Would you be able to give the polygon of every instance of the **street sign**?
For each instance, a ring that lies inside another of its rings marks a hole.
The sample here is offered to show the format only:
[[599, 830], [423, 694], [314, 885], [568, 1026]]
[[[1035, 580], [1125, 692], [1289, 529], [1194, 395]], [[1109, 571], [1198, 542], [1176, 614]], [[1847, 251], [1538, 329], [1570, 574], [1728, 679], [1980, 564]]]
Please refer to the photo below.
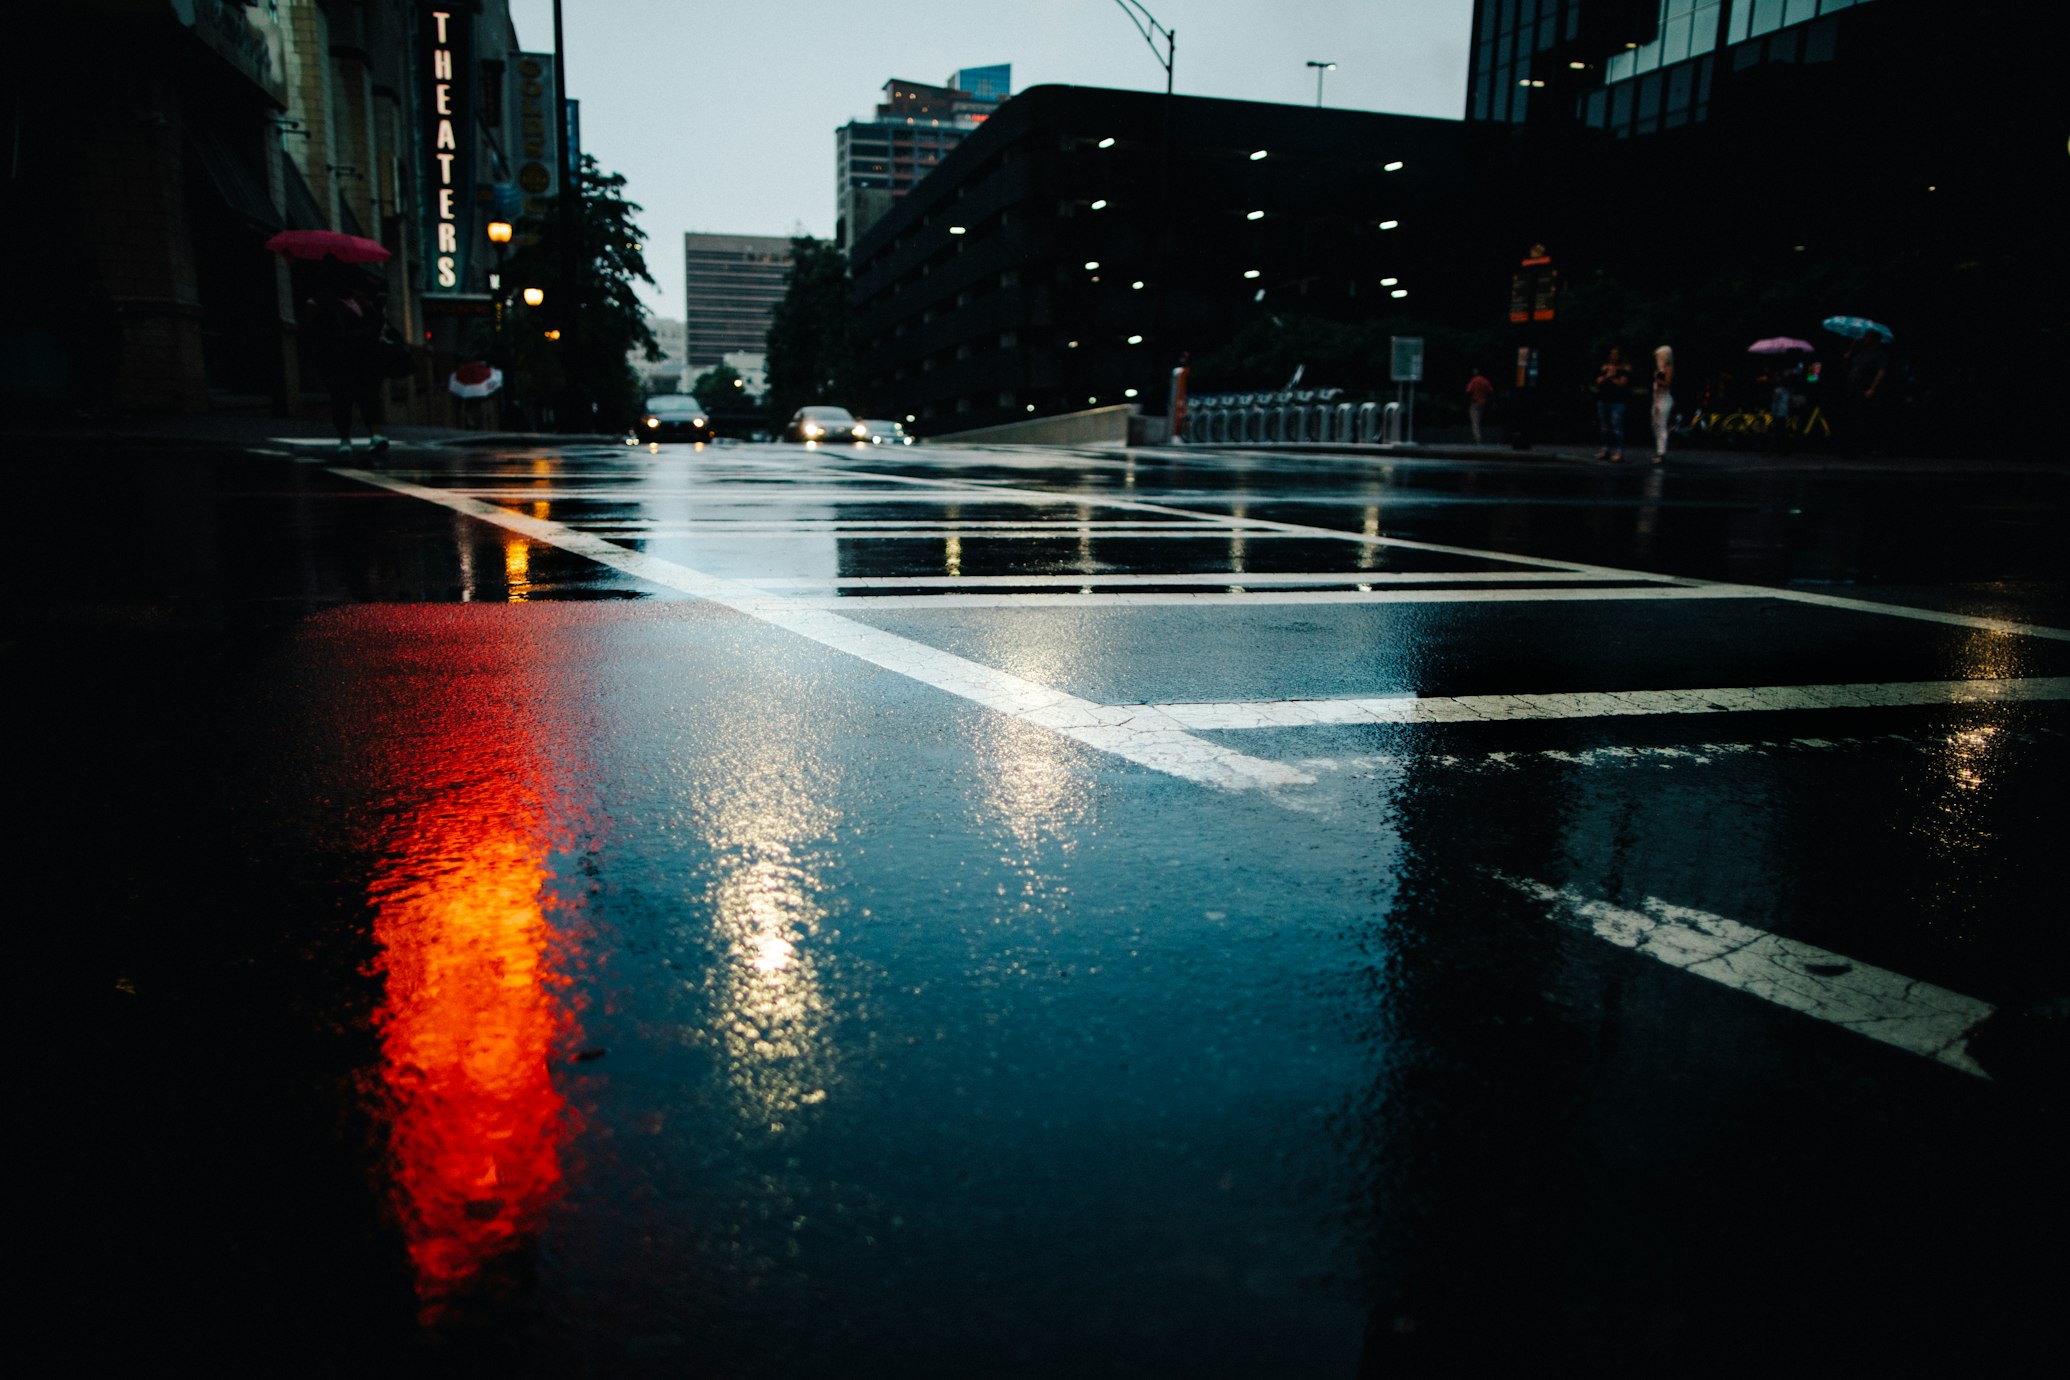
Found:
[[1508, 318], [1513, 323], [1552, 321], [1555, 317], [1557, 293], [1557, 274], [1543, 245], [1533, 245], [1529, 254], [1521, 261], [1518, 272], [1513, 274]]
[[1391, 380], [1395, 382], [1419, 382], [1423, 379], [1424, 357], [1424, 337], [1391, 337]]

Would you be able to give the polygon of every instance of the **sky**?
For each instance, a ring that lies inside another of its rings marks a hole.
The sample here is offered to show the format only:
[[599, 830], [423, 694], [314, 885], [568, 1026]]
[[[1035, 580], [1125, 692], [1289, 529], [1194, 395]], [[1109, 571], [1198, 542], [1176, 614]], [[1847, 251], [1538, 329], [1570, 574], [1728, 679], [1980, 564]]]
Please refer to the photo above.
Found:
[[[1162, 91], [1165, 72], [1116, 0], [738, 0], [562, 0], [570, 96], [580, 101], [583, 146], [604, 168], [626, 174], [656, 284], [639, 288], [650, 314], [682, 317], [684, 232], [831, 236], [835, 218], [835, 128], [870, 114], [887, 79], [940, 83], [960, 68], [1011, 62], [1015, 91], [1047, 83]], [[1472, 0], [1153, 0], [1149, 11], [1178, 34], [1174, 85], [1178, 94], [1309, 105], [1317, 98], [1312, 60], [1338, 63], [1323, 79], [1327, 106], [1457, 119], [1463, 112]], [[509, 0], [520, 41], [528, 51], [549, 51], [552, 44], [552, 0]]]

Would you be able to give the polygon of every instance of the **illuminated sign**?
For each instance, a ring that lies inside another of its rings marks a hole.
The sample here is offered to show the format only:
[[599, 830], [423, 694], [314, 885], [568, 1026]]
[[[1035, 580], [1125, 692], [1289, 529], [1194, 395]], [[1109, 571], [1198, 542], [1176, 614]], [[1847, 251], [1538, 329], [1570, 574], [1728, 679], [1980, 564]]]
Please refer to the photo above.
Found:
[[517, 79], [513, 89], [514, 109], [516, 181], [528, 200], [524, 213], [531, 216], [543, 216], [545, 207], [536, 203], [557, 196], [560, 158], [553, 112], [559, 104], [551, 53], [519, 53], [515, 55]]
[[471, 13], [457, 6], [425, 10], [424, 40], [428, 57], [424, 125], [428, 146], [424, 165], [427, 289], [432, 292], [451, 291], [464, 283], [473, 236], [464, 231], [473, 224], [473, 165]]

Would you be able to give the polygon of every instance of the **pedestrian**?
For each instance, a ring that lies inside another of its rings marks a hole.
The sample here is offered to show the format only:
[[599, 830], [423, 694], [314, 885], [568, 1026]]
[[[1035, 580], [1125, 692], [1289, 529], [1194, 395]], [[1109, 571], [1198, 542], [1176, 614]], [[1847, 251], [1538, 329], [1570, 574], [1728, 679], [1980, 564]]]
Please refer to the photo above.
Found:
[[304, 304], [305, 334], [330, 399], [332, 417], [341, 454], [351, 453], [352, 411], [357, 405], [368, 428], [372, 453], [383, 454], [390, 446], [383, 432], [385, 387], [380, 355], [385, 323], [380, 297], [365, 277], [329, 255], [319, 264], [315, 290]]
[[1663, 345], [1654, 350], [1655, 367], [1651, 385], [1652, 402], [1651, 415], [1655, 450], [1654, 463], [1659, 464], [1665, 460], [1672, 421], [1673, 403], [1672, 387], [1675, 369], [1673, 352], [1671, 346]]
[[1594, 458], [1621, 462], [1626, 412], [1630, 386], [1630, 369], [1619, 348], [1612, 346], [1599, 370], [1594, 386], [1598, 430], [1601, 447]]
[[1483, 442], [1482, 424], [1485, 406], [1494, 395], [1494, 387], [1479, 367], [1475, 366], [1471, 371], [1471, 376], [1464, 390], [1468, 399], [1468, 410], [1473, 445], [1480, 446]]
[[1893, 372], [1889, 342], [1872, 333], [1857, 341], [1849, 356], [1844, 386], [1845, 408], [1843, 419], [1848, 431], [1848, 452], [1854, 454], [1881, 449], [1884, 438], [1885, 420], [1894, 389], [1889, 386]]

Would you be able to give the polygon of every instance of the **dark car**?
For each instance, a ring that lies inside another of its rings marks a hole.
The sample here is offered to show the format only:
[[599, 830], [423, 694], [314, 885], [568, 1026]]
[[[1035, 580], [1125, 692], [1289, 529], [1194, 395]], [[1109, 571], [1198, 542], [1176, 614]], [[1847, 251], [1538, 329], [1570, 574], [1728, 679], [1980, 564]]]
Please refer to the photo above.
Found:
[[653, 395], [645, 399], [645, 410], [631, 437], [636, 444], [651, 441], [680, 441], [707, 442], [713, 439], [714, 434], [708, 413], [694, 397], [674, 394]]
[[850, 412], [840, 407], [815, 405], [800, 408], [785, 426], [784, 439], [793, 442], [866, 444], [870, 438], [869, 429]]
[[875, 445], [914, 445], [914, 439], [902, 422], [891, 419], [862, 419], [862, 424], [869, 432], [868, 440]]

